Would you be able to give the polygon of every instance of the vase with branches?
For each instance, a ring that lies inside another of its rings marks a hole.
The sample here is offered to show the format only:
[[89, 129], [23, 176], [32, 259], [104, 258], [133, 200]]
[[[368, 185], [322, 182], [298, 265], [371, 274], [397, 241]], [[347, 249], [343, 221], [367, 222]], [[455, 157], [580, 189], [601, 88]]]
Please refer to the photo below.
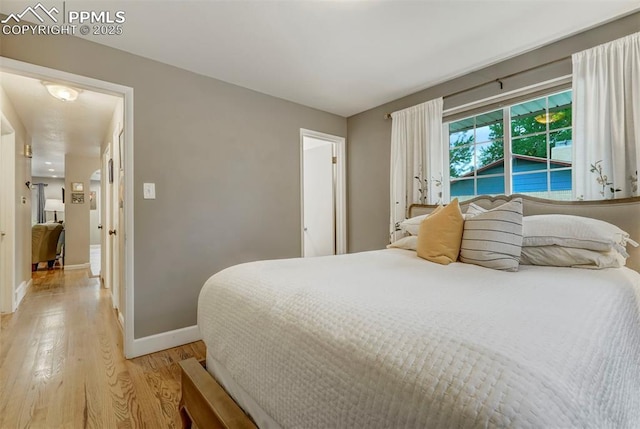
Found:
[[613, 182], [611, 182], [606, 174], [604, 174], [602, 164], [602, 160], [600, 160], [590, 165], [590, 172], [596, 174], [596, 179], [597, 183], [602, 187], [600, 193], [605, 199], [607, 196], [607, 191], [611, 193], [610, 198], [615, 198], [616, 192], [621, 192], [621, 188], [616, 188], [613, 186]]

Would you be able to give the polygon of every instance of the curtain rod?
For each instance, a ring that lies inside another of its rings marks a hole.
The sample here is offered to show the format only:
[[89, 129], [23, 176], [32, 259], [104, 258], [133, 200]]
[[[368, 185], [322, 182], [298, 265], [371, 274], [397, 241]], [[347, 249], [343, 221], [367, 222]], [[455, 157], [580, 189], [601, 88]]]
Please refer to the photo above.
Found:
[[42, 183], [44, 182], [38, 183], [32, 183], [29, 181], [28, 181], [24, 183], [27, 187], [28, 188], [32, 190], [36, 188], [34, 187], [38, 185], [49, 186], [47, 183]]
[[[503, 88], [503, 80], [511, 78], [524, 73], [564, 61], [571, 58], [571, 56], [566, 56], [561, 58], [531, 67], [530, 68], [506, 75], [493, 80], [478, 84], [468, 88], [454, 92], [450, 94], [443, 96], [443, 100], [444, 99], [450, 98], [463, 93], [472, 91], [479, 88], [495, 83], [499, 83], [501, 91]], [[385, 119], [392, 119], [391, 113], [386, 113], [384, 116]]]

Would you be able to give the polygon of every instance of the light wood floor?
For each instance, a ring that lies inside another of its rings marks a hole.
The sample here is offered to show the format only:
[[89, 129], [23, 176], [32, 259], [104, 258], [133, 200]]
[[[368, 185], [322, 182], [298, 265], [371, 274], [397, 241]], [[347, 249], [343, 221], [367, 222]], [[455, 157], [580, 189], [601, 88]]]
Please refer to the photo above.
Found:
[[188, 357], [205, 358], [204, 344], [199, 342], [131, 360], [124, 359], [122, 348], [122, 334], [112, 308], [109, 291], [99, 287], [99, 279], [88, 277], [88, 270], [71, 271], [54, 270], [35, 272], [33, 284], [16, 313], [1, 316], [0, 331], [0, 428], [86, 428], [166, 428], [181, 427], [177, 409], [180, 373], [177, 362]]

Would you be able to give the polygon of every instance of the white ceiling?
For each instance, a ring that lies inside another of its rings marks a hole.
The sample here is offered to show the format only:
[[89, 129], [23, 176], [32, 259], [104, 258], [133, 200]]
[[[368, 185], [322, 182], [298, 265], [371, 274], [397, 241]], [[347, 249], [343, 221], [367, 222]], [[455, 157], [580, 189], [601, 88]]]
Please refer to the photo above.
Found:
[[105, 136], [119, 98], [110, 95], [84, 90], [79, 95], [77, 100], [72, 102], [63, 102], [51, 96], [40, 80], [4, 72], [0, 72], [0, 84], [31, 137], [33, 154], [32, 163], [32, 175], [38, 177], [64, 177], [64, 166], [65, 154], [70, 153], [80, 156], [100, 156], [100, 145]]
[[[559, 39], [640, 9], [639, 0], [509, 0], [344, 1], [175, 1], [144, 1], [66, 0], [65, 10], [124, 11], [126, 18], [122, 35], [85, 36], [100, 43], [302, 104], [344, 116], [349, 116]], [[35, 2], [2, 0], [0, 10], [5, 13], [20, 12]], [[63, 11], [63, 1], [45, 1]]]
[[67, 0], [66, 10], [82, 7], [93, 10], [125, 10], [126, 18], [121, 36], [88, 36], [94, 41], [275, 96], [344, 116], [349, 116], [583, 30], [640, 8], [639, 1], [601, 0], [506, 0], [355, 1], [77, 1]]

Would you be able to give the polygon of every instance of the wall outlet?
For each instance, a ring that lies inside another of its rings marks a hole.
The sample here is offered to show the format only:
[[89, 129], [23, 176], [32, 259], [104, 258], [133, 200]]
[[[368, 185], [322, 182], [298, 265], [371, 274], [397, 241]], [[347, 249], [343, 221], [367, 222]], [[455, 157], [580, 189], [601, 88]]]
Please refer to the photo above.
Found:
[[146, 199], [154, 199], [156, 198], [155, 187], [155, 183], [144, 183], [143, 186], [143, 198]]

